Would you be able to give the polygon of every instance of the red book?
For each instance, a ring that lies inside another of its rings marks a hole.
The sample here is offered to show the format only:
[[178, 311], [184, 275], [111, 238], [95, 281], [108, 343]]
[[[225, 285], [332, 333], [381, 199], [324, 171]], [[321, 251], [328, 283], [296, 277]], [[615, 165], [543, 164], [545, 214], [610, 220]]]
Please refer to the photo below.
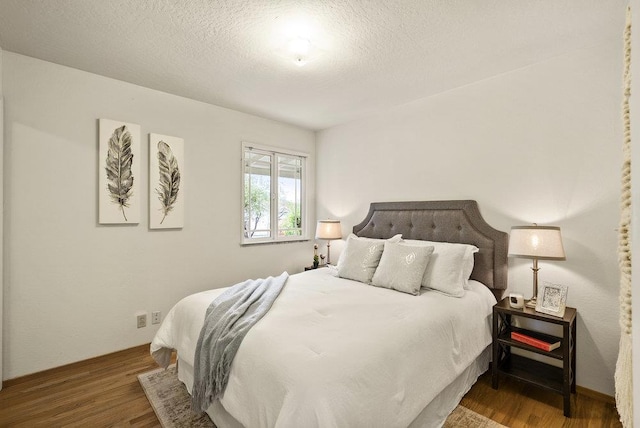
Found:
[[546, 351], [550, 351], [555, 349], [560, 346], [561, 342], [559, 341], [552, 343], [547, 342], [524, 334], [516, 332], [511, 332], [511, 337], [512, 339]]

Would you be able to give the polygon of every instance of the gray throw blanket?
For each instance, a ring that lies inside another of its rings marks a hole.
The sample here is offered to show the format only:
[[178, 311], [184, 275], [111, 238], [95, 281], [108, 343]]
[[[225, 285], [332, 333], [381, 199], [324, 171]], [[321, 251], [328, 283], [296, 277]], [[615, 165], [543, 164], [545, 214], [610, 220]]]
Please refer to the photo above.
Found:
[[277, 277], [269, 277], [265, 279], [249, 280], [232, 286], [213, 301], [207, 309], [204, 324], [200, 333], [196, 349], [194, 363], [194, 382], [192, 392], [192, 411], [199, 413], [207, 409], [214, 399], [222, 396], [227, 384], [232, 362], [244, 337], [248, 332], [269, 310], [281, 291], [288, 278], [289, 274], [285, 272]]

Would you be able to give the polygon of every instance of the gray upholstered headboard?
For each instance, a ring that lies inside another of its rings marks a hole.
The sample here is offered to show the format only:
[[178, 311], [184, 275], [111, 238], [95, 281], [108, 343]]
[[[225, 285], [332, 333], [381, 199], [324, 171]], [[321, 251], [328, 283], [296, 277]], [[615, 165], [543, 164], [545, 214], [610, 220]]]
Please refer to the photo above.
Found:
[[470, 200], [398, 202], [372, 203], [365, 219], [359, 224], [353, 227], [353, 233], [358, 236], [385, 239], [401, 233], [404, 239], [411, 239], [472, 244], [480, 249], [475, 255], [474, 267], [471, 278], [484, 283], [494, 294], [499, 301], [507, 285], [507, 268], [508, 234], [495, 229], [486, 223], [481, 215], [476, 201]]

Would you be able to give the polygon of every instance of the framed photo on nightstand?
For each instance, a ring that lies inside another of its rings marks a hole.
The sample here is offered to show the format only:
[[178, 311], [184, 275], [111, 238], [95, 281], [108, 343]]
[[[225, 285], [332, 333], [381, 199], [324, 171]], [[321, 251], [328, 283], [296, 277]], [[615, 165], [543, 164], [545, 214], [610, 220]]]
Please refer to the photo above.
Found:
[[535, 310], [539, 312], [559, 317], [563, 317], [565, 311], [568, 288], [566, 285], [544, 282], [538, 291], [537, 302]]

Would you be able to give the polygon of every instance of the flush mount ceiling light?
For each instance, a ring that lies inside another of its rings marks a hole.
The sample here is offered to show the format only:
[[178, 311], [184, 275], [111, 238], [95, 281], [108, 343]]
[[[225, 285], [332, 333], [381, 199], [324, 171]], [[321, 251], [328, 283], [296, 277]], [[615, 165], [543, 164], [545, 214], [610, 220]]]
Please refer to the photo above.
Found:
[[287, 49], [293, 60], [296, 65], [300, 66], [304, 66], [308, 61], [311, 52], [313, 47], [309, 40], [301, 37], [295, 37], [297, 38], [290, 39], [287, 45]]
[[320, 25], [314, 20], [306, 18], [296, 17], [290, 17], [288, 18], [278, 19], [272, 30], [271, 43], [272, 49], [279, 57], [300, 67], [304, 66], [320, 57], [327, 44], [326, 38], [320, 30]]
[[296, 65], [301, 67], [317, 59], [321, 55], [322, 51], [308, 38], [301, 36], [287, 38], [282, 47], [278, 51], [279, 55], [284, 58], [294, 62]]

